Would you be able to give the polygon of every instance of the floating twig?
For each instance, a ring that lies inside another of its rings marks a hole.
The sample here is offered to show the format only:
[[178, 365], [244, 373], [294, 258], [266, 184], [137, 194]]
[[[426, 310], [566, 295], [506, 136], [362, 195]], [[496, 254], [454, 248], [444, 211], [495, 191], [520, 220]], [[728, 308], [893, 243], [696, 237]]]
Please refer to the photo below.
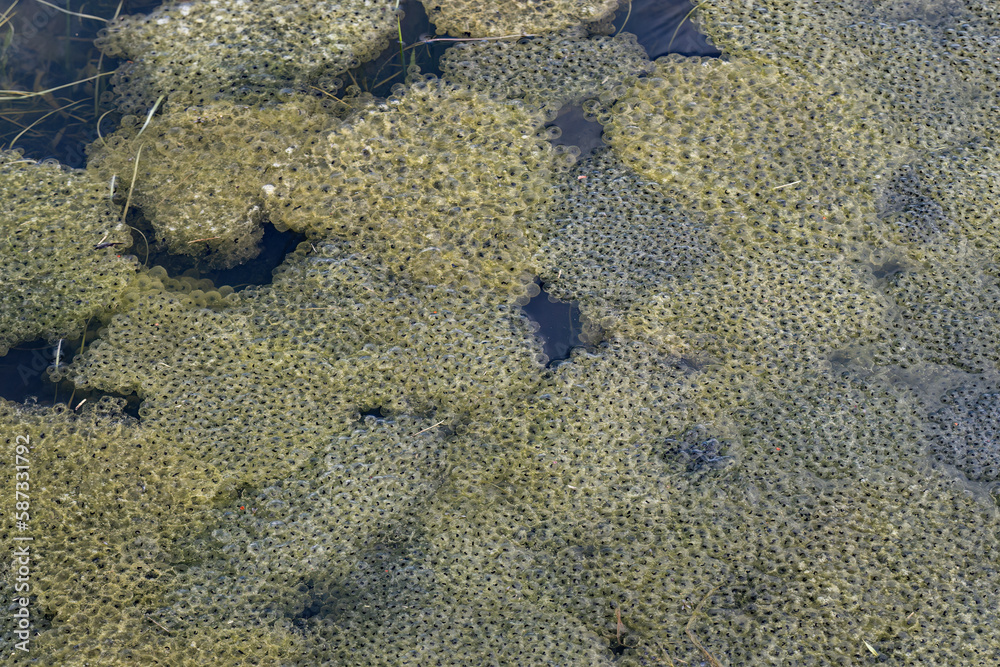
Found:
[[715, 585], [698, 604], [694, 610], [685, 628], [685, 631], [689, 638], [702, 652], [706, 657], [711, 667], [723, 667], [722, 663], [717, 660], [705, 647], [698, 639], [691, 628], [695, 618], [711, 595], [719, 588]]

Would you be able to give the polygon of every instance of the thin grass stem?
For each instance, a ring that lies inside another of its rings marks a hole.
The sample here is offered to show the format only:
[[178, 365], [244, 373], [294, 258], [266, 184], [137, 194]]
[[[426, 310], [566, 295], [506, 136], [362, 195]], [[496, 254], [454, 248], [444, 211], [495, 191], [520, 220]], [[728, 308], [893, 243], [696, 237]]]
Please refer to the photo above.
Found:
[[135, 136], [136, 140], [139, 137], [149, 124], [156, 110], [160, 104], [165, 98], [165, 95], [160, 95], [157, 99], [153, 106], [148, 113], [145, 121], [143, 125]]
[[39, 96], [43, 96], [54, 91], [74, 86], [105, 76], [113, 75], [113, 72], [99, 73], [99, 74], [55, 87], [46, 90], [33, 92], [10, 90], [0, 90], [0, 101], [16, 101]]
[[33, 127], [48, 117], [52, 115], [82, 102], [82, 100], [78, 100], [53, 110], [41, 116], [17, 134], [10, 143], [11, 147], [27, 132]]
[[706, 2], [702, 2], [694, 6], [682, 19], [675, 30], [668, 44], [666, 51], [669, 52], [672, 45], [682, 25], [692, 16], [695, 11], [706, 4], [707, 4], [707, 0]]
[[626, 16], [625, 20], [622, 25], [619, 29], [615, 34], [616, 37], [621, 34], [624, 30], [629, 20], [632, 10], [633, 5], [632, 0], [629, 0], [628, 10]]
[[416, 45], [433, 43], [438, 42], [455, 42], [478, 41], [491, 41], [509, 39], [518, 39], [532, 37], [538, 37], [541, 35], [533, 34], [517, 34], [513, 35], [508, 35], [487, 37], [471, 38], [433, 38], [420, 40]]
[[75, 12], [65, 9], [45, 0], [35, 0], [40, 4], [50, 7], [71, 16], [104, 22], [108, 22], [108, 19], [96, 16]]

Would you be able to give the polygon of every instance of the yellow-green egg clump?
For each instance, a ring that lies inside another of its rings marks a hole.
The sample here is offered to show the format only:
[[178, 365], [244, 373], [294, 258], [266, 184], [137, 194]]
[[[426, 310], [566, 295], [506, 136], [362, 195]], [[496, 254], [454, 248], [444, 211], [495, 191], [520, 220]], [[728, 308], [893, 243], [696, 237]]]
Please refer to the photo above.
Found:
[[[589, 36], [579, 24], [605, 18], [616, 2], [424, 3], [440, 31], [477, 35], [533, 33], [527, 41], [482, 40], [447, 52], [440, 80], [410, 71], [388, 98], [302, 99], [293, 91], [337, 70], [336, 32], [304, 8], [221, 1], [170, 5], [152, 18], [126, 22], [149, 37], [122, 78], [145, 72], [151, 87], [120, 89], [126, 107], [167, 94], [162, 116], [135, 114], [91, 154], [98, 190], [70, 188], [91, 177], [7, 159], [11, 257], [11, 312], [50, 301], [56, 283], [23, 276], [54, 275], [76, 230], [49, 222], [132, 198], [174, 253], [199, 243], [223, 264], [248, 258], [264, 220], [307, 236], [273, 273], [273, 282], [239, 291], [154, 266], [123, 281], [81, 354], [51, 373], [80, 392], [135, 394], [139, 420], [124, 417], [121, 399], [96, 398], [53, 409], [0, 404], [1, 454], [11, 461], [22, 435], [32, 438], [33, 653], [20, 661], [49, 665], [595, 665], [866, 665], [995, 667], [1000, 661], [1000, 515], [995, 498], [1000, 471], [999, 274], [994, 135], [997, 14], [984, 4], [703, 2], [692, 11], [725, 59], [669, 56], [649, 66], [631, 38]], [[584, 339], [563, 359], [546, 363], [542, 337], [554, 338], [555, 323], [533, 323], [517, 305], [542, 291], [579, 305]], [[553, 110], [582, 100], [610, 144], [574, 162], [579, 150], [551, 148]], [[160, 84], [207, 53], [246, 66], [170, 91]], [[377, 28], [364, 17], [391, 17], [391, 2], [341, 3], [357, 12], [337, 21], [352, 36]], [[0, 651], [13, 653], [16, 604], [0, 606]], [[193, 55], [158, 57], [169, 39]], [[13, 492], [1, 492], [0, 513], [18, 510]], [[87, 227], [89, 253], [106, 230]], [[6, 523], [0, 539], [26, 534]]]
[[794, 198], [799, 186], [839, 189], [842, 195], [866, 189], [890, 156], [885, 146], [887, 133], [876, 106], [827, 80], [818, 82], [804, 77], [777, 62], [761, 63], [670, 56], [657, 60], [654, 71], [619, 96], [606, 125], [606, 139], [625, 163], [650, 180], [685, 191], [702, 207], [728, 207], [734, 202], [781, 197]]
[[607, 330], [658, 344], [669, 350], [706, 353], [741, 364], [754, 359], [747, 367], [761, 373], [777, 360], [822, 355], [851, 342], [877, 340], [887, 318], [888, 301], [872, 289], [874, 281], [859, 249], [874, 238], [863, 223], [865, 210], [849, 198], [833, 202], [821, 188], [801, 190], [817, 205], [805, 208], [777, 198], [749, 211], [697, 210], [678, 188], [665, 188], [633, 172], [612, 151], [601, 151], [584, 161], [564, 179], [560, 199], [544, 215], [547, 240], [540, 253], [544, 281], [558, 298], [579, 301], [592, 338]]
[[301, 153], [322, 140], [328, 130], [338, 122], [336, 116], [327, 113], [323, 105], [309, 98], [289, 98], [284, 104], [259, 107], [236, 105], [228, 101], [189, 107], [169, 105], [165, 113], [145, 120], [134, 116], [126, 118], [120, 130], [91, 144], [88, 169], [102, 180], [115, 183], [118, 202], [138, 206], [155, 231], [156, 237], [173, 254], [203, 257], [216, 266], [231, 267], [257, 255], [259, 241], [262, 236], [264, 186]]
[[336, 76], [374, 57], [388, 42], [388, 35], [396, 28], [395, 0], [346, 0], [303, 3], [260, 3], [241, 0], [198, 0], [191, 2], [168, 2], [148, 15], [126, 16], [108, 26], [96, 43], [109, 56], [131, 60], [116, 75], [115, 104], [125, 113], [145, 112], [161, 94], [176, 104], [201, 105], [220, 99], [249, 103], [269, 99], [281, 88], [306, 86], [339, 87]]
[[87, 319], [112, 308], [135, 270], [135, 260], [122, 255], [132, 243], [128, 229], [115, 214], [110, 204], [109, 185], [83, 172], [66, 169], [57, 164], [41, 163], [25, 159], [17, 151], [0, 152], [0, 259], [4, 268], [0, 281], [0, 352], [6, 353], [12, 345], [39, 337], [55, 340], [78, 334], [84, 329]]
[[[542, 350], [520, 310], [508, 303], [510, 297], [484, 289], [399, 281], [389, 268], [339, 244], [305, 245], [282, 266], [273, 286], [226, 296], [191, 284], [183, 291], [171, 288], [161, 268], [141, 277], [126, 296], [128, 307], [112, 319], [102, 339], [65, 372], [79, 386], [126, 393], [135, 392], [143, 399], [142, 416], [146, 425], [155, 425], [181, 449], [197, 451], [206, 461], [236, 472], [247, 484], [287, 476], [308, 462], [332, 428], [336, 433], [364, 412], [381, 408], [386, 414], [437, 414], [446, 421], [464, 415], [501, 412], [534, 386], [541, 371]], [[262, 456], [272, 460], [267, 470], [256, 466]]]
[[588, 35], [585, 29], [577, 27], [531, 39], [516, 41], [481, 42], [473, 41], [459, 44], [448, 50], [441, 60], [440, 66], [448, 80], [465, 83], [477, 89], [499, 93], [509, 98], [519, 98], [532, 105], [556, 111], [563, 105], [577, 103], [589, 97], [595, 97], [609, 88], [647, 71], [650, 67], [645, 51], [629, 32], [614, 36]]
[[780, 59], [783, 65], [805, 76], [825, 78], [875, 99], [905, 131], [900, 139], [908, 145], [931, 150], [959, 146], [982, 137], [994, 137], [997, 117], [994, 92], [1000, 80], [997, 43], [992, 38], [998, 24], [995, 8], [983, 3], [947, 2], [909, 3], [824, 2], [813, 5], [809, 10], [777, 0], [744, 4], [712, 1], [699, 4], [695, 19], [721, 49], [742, 63]]
[[[124, 664], [138, 654], [143, 662], [167, 661], [180, 647], [180, 643], [149, 620], [150, 612], [165, 604], [174, 570], [194, 554], [192, 541], [207, 525], [200, 517], [221, 491], [219, 472], [162, 439], [156, 430], [145, 429], [122, 413], [124, 400], [105, 398], [72, 411], [63, 406], [54, 410], [21, 406], [0, 399], [0, 454], [18, 468], [21, 494], [15, 498], [14, 487], [0, 497], [0, 509], [9, 520], [0, 525], [0, 539], [26, 548], [27, 575], [21, 575], [22, 593], [31, 598], [32, 630], [29, 650], [44, 665]], [[0, 575], [0, 582], [13, 593], [16, 569], [8, 566]], [[10, 629], [17, 625], [6, 605], [1, 617]], [[19, 530], [14, 523], [15, 511], [22, 522]]]
[[532, 272], [531, 260], [539, 240], [530, 224], [534, 212], [548, 201], [552, 173], [573, 160], [571, 155], [556, 156], [547, 139], [542, 113], [521, 103], [438, 80], [427, 80], [400, 87], [390, 99], [364, 107], [319, 142], [311, 145], [286, 168], [274, 173], [266, 208], [274, 224], [320, 239], [356, 239], [399, 273], [435, 282], [472, 282], [514, 293], [521, 293]]
[[533, 0], [506, 0], [501, 3], [485, 3], [466, 0], [421, 0], [431, 22], [435, 24], [438, 34], [468, 35], [475, 37], [492, 37], [552, 32], [583, 23], [601, 21], [619, 5], [618, 0], [552, 0], [545, 2], [537, 2]]

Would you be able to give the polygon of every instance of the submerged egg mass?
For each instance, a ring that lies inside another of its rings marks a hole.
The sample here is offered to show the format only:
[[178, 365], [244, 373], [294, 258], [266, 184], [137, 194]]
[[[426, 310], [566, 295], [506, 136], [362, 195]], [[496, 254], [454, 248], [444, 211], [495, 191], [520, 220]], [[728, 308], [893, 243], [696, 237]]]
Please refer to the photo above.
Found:
[[[997, 307], [994, 123], [995, 15], [985, 7], [874, 7], [869, 3], [701, 2], [692, 17], [725, 52], [725, 61], [669, 56], [651, 64], [625, 33], [611, 38], [603, 23], [616, 2], [424, 2], [439, 31], [516, 38], [479, 40], [447, 51], [439, 79], [410, 69], [386, 100], [362, 92], [363, 80], [341, 99], [331, 77], [374, 54], [396, 28], [395, 1], [274, 5], [217, 0], [180, 3], [112, 25], [101, 41], [110, 54], [129, 55], [113, 93], [126, 117], [120, 130], [95, 142], [87, 172], [70, 172], [3, 154], [0, 166], [7, 226], [0, 345], [92, 327], [100, 332], [53, 374], [79, 391], [133, 394], [142, 402], [137, 423], [111, 398], [49, 409], [0, 402], [3, 453], [11, 462], [25, 438], [31, 445], [33, 655], [46, 664], [523, 665], [820, 664], [996, 665], [999, 653], [996, 554]], [[125, 201], [171, 249], [234, 265], [251, 256], [265, 220], [306, 237], [265, 284], [238, 291], [116, 257], [127, 241]], [[551, 365], [522, 306], [539, 286], [579, 308], [582, 344]], [[579, 150], [553, 148], [547, 124], [564, 104], [579, 104], [604, 127], [607, 145], [577, 160]], [[0, 513], [15, 514], [16, 494], [2, 493]], [[15, 628], [14, 605], [0, 610], [0, 624]]]

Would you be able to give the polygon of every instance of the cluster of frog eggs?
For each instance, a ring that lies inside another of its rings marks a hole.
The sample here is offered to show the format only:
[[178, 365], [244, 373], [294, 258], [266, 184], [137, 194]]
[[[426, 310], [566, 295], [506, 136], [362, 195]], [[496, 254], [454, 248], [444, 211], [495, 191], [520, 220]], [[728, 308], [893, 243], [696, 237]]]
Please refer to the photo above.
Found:
[[839, 80], [852, 90], [861, 90], [879, 102], [901, 128], [907, 145], [934, 150], [994, 136], [996, 111], [993, 97], [981, 91], [995, 89], [1000, 78], [995, 41], [989, 38], [1000, 27], [1000, 15], [990, 6], [976, 3], [878, 4], [833, 1], [821, 3], [807, 13], [780, 0], [750, 6], [714, 1], [700, 4], [694, 18], [720, 49], [741, 60], [773, 62], [776, 57], [786, 66], [806, 76], [819, 72]]
[[[825, 356], [842, 344], [877, 339], [889, 306], [864, 253], [887, 237], [897, 244], [928, 214], [961, 239], [972, 215], [901, 171], [877, 216], [879, 192], [869, 183], [892, 157], [870, 102], [788, 67], [747, 62], [660, 61], [651, 77], [606, 91], [602, 105], [612, 147], [569, 171], [546, 144], [542, 112], [520, 101], [435, 81], [418, 82], [342, 121], [295, 103], [256, 115], [231, 105], [185, 109], [176, 121], [138, 119], [94, 159], [96, 174], [137, 172], [136, 201], [169, 220], [170, 155], [250, 131], [254, 141], [233, 151], [201, 151], [216, 170], [238, 163], [251, 197], [238, 198], [206, 171], [203, 200], [225, 201], [199, 224], [251, 229], [257, 205], [280, 225], [312, 236], [278, 271], [273, 285], [236, 294], [153, 270], [133, 280], [97, 343], [65, 373], [78, 385], [141, 395], [143, 425], [124, 424], [120, 414], [35, 416], [4, 405], [4, 430], [29, 432], [48, 448], [51, 494], [39, 501], [40, 520], [54, 544], [39, 603], [53, 618], [38, 639], [55, 664], [174, 661], [257, 662], [504, 663], [638, 664], [777, 661], [860, 663], [873, 655], [924, 664], [995, 664], [995, 573], [986, 565], [995, 546], [997, 513], [942, 471], [925, 466], [923, 414], [903, 391], [830, 374]], [[560, 297], [577, 299], [609, 339], [547, 372], [529, 325], [511, 303], [536, 268]], [[933, 416], [932, 452], [975, 479], [990, 481], [995, 465], [969, 443], [991, 435], [995, 388], [978, 385]], [[514, 30], [480, 5], [464, 8], [463, 32]], [[534, 56], [548, 63], [553, 49], [612, 43], [561, 36]], [[253, 231], [213, 248], [222, 256], [239, 257]], [[899, 288], [884, 292], [918, 310], [934, 311]], [[502, 49], [514, 68], [535, 47]], [[957, 275], [955, 258], [942, 249], [931, 258]], [[920, 336], [903, 327], [889, 338], [910, 344]], [[168, 12], [217, 11], [186, 3]], [[390, 419], [358, 416], [379, 407]], [[970, 238], [979, 253], [990, 234]]]
[[847, 198], [838, 208], [822, 190], [815, 193], [826, 216], [793, 207], [766, 205], [768, 216], [693, 210], [683, 193], [637, 175], [612, 153], [604, 150], [584, 161], [564, 178], [559, 200], [544, 216], [545, 241], [540, 254], [541, 275], [551, 293], [564, 300], [578, 301], [591, 336], [608, 331], [651, 342], [671, 351], [699, 353], [746, 363], [760, 372], [773, 372], [776, 359], [818, 358], [852, 341], [878, 339], [887, 317], [887, 301], [873, 289], [872, 272], [857, 262], [844, 261], [845, 248], [861, 247], [860, 217]]
[[531, 0], [507, 0], [502, 3], [485, 3], [466, 0], [421, 0], [430, 20], [436, 27], [439, 34], [466, 35], [473, 37], [494, 37], [555, 32], [582, 23], [597, 22], [608, 17], [619, 5], [619, 0], [556, 0], [542, 3]]
[[[144, 664], [167, 660], [183, 643], [155, 638], [147, 612], [163, 602], [174, 565], [190, 557], [191, 536], [202, 524], [195, 518], [223, 493], [223, 476], [182, 450], [166, 447], [156, 431], [142, 427], [123, 414], [124, 400], [104, 397], [71, 410], [63, 405], [54, 409], [29, 407], [0, 400], [0, 423], [4, 431], [0, 451], [13, 462], [18, 455], [22, 466], [22, 497], [4, 493], [0, 508], [6, 515], [27, 514], [27, 529], [15, 533], [12, 521], [0, 530], [0, 535], [13, 543], [14, 536], [47, 536], [43, 545], [40, 540], [29, 543], [30, 567], [29, 609], [31, 622], [30, 649], [37, 663], [51, 665], [122, 664], [141, 654]], [[18, 606], [5, 605], [0, 617], [6, 625], [0, 636], [0, 646], [15, 665], [21, 652], [15, 649], [17, 620], [12, 615]], [[4, 568], [0, 581], [14, 592], [16, 568]], [[17, 502], [30, 504], [29, 509], [15, 507]]]
[[725, 207], [765, 198], [796, 199], [802, 190], [816, 185], [848, 195], [862, 192], [887, 161], [883, 125], [872, 121], [878, 109], [862, 98], [855, 98], [829, 81], [813, 81], [779, 65], [667, 56], [658, 60], [651, 73], [623, 92], [613, 89], [604, 94], [612, 100], [617, 97], [606, 124], [606, 138], [626, 164], [653, 181], [685, 190], [695, 202]]
[[555, 112], [562, 107], [597, 95], [608, 88], [646, 72], [651, 66], [644, 50], [631, 33], [622, 33], [613, 37], [602, 35], [590, 35], [582, 28], [578, 27], [521, 41], [475, 42], [460, 43], [446, 52], [439, 63], [445, 79], [486, 91], [496, 91], [511, 99], [523, 99], [526, 103]]
[[351, 0], [331, 2], [257, 4], [234, 0], [215, 0], [211, 2], [169, 2], [148, 15], [125, 16], [103, 30], [96, 43], [107, 55], [131, 61], [115, 75], [115, 104], [125, 113], [145, 112], [161, 94], [180, 106], [205, 104], [221, 98], [250, 103], [271, 99], [274, 90], [312, 85], [329, 88], [339, 87], [336, 76], [374, 57], [384, 48], [397, 24], [394, 0]]
[[134, 259], [123, 255], [132, 242], [128, 229], [115, 214], [108, 199], [107, 185], [85, 173], [66, 170], [59, 165], [26, 160], [16, 151], [0, 152], [0, 232], [5, 240], [0, 244], [3, 272], [0, 282], [0, 353], [5, 354], [13, 344], [42, 337], [53, 340], [80, 334], [88, 317], [102, 312], [115, 303], [136, 268]]
[[990, 377], [971, 378], [960, 386], [947, 392], [941, 401], [942, 406], [929, 416], [931, 451], [935, 459], [959, 469], [969, 480], [990, 484], [1000, 481], [1000, 391], [995, 378]]
[[127, 115], [118, 131], [90, 145], [88, 168], [99, 180], [115, 183], [118, 202], [137, 206], [155, 231], [156, 239], [170, 253], [200, 257], [217, 266], [231, 267], [257, 255], [263, 231], [263, 189], [275, 171], [285, 167], [312, 144], [320, 143], [339, 118], [329, 114], [325, 104], [308, 97], [287, 95], [283, 105], [254, 108], [222, 100], [207, 105], [182, 108], [170, 104], [165, 114], [148, 119]]
[[532, 276], [531, 258], [538, 244], [537, 232], [530, 227], [534, 211], [548, 202], [551, 173], [566, 169], [573, 162], [573, 154], [558, 155], [549, 142], [542, 113], [521, 103], [431, 78], [401, 88], [383, 104], [371, 104], [331, 132], [326, 140], [310, 146], [287, 168], [276, 173], [265, 204], [273, 222], [281, 229], [293, 229], [314, 238], [356, 239], [403, 274], [441, 283], [473, 282], [520, 294]]

